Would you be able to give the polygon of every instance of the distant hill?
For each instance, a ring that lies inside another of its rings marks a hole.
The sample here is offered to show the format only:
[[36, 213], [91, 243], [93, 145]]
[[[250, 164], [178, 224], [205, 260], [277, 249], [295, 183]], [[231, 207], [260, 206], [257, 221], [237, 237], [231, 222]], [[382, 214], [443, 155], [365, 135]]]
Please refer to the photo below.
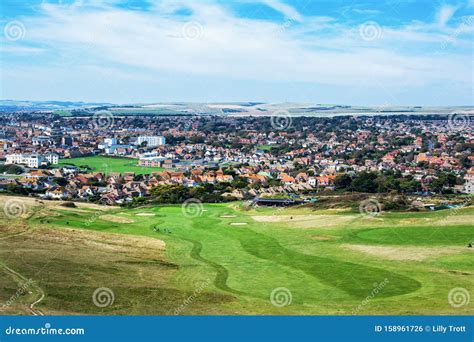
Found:
[[64, 116], [83, 116], [92, 115], [99, 110], [110, 110], [114, 115], [122, 116], [145, 115], [149, 116], [160, 115], [216, 115], [239, 116], [265, 116], [278, 115], [301, 116], [324, 116], [328, 117], [342, 115], [369, 115], [446, 114], [464, 112], [474, 115], [474, 106], [466, 106], [427, 107], [417, 106], [391, 106], [387, 105], [375, 106], [359, 106], [328, 104], [279, 103], [275, 104], [257, 102], [221, 103], [190, 103], [184, 102], [136, 104], [126, 104], [122, 105], [107, 103], [63, 101], [26, 101], [0, 100], [0, 113], [19, 112], [49, 112]]

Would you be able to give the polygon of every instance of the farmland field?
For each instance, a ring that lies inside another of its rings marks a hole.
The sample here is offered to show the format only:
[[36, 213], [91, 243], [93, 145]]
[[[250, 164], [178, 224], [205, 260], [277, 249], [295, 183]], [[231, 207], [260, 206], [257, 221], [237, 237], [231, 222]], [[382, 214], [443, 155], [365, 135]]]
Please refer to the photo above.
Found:
[[90, 156], [86, 157], [74, 158], [66, 159], [62, 159], [59, 165], [89, 166], [95, 172], [102, 172], [106, 174], [110, 172], [117, 172], [121, 173], [128, 172], [133, 172], [136, 174], [150, 174], [153, 172], [163, 171], [163, 168], [157, 167], [146, 167], [138, 166], [138, 160], [130, 158], [124, 158], [101, 156]]
[[[429, 314], [466, 315], [474, 313], [472, 301], [454, 306], [449, 295], [454, 288], [469, 291], [474, 287], [473, 248], [467, 248], [473, 237], [474, 208], [425, 212], [401, 213], [387, 212], [374, 217], [362, 215], [349, 209], [316, 210], [307, 208], [275, 209], [271, 208], [245, 209], [241, 202], [197, 205], [185, 208], [175, 205], [128, 209], [79, 204], [74, 208], [61, 207], [60, 202], [40, 202], [26, 198], [0, 197], [2, 206], [8, 206], [9, 201], [20, 201], [23, 216], [3, 219], [0, 231], [0, 301], [9, 304], [0, 309], [5, 314], [29, 314], [34, 309], [46, 314], [289, 314]], [[93, 304], [92, 297], [97, 288], [109, 288], [114, 297], [113, 303], [102, 307]], [[31, 279], [28, 290], [20, 296], [16, 295], [18, 289], [27, 279]], [[40, 300], [32, 309], [30, 304]]]

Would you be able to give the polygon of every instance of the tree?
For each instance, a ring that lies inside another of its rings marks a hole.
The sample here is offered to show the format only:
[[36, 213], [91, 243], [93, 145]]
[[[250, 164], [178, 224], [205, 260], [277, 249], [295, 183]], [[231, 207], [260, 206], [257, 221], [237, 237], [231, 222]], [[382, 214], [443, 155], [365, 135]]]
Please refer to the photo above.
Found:
[[8, 192], [16, 194], [27, 195], [29, 191], [22, 186], [18, 184], [13, 183], [9, 183], [6, 188]]
[[64, 186], [68, 184], [68, 180], [63, 177], [57, 177], [55, 180], [58, 185], [60, 186]]
[[461, 165], [465, 168], [468, 169], [470, 168], [472, 164], [471, 160], [470, 160], [468, 155], [464, 155], [466, 156], [463, 156], [460, 160]]
[[246, 178], [240, 177], [235, 177], [231, 184], [233, 188], [240, 189], [246, 188], [248, 184], [248, 180]]
[[367, 192], [372, 193], [376, 192], [377, 188], [377, 184], [375, 181], [377, 178], [377, 174], [372, 172], [363, 172], [356, 176], [356, 177], [352, 182], [352, 188], [354, 191], [361, 192]]
[[184, 186], [180, 185], [160, 185], [153, 188], [149, 191], [154, 200], [159, 203], [169, 203], [174, 204], [183, 203], [187, 199], [191, 197], [189, 193], [189, 189]]
[[335, 179], [335, 188], [338, 190], [346, 189], [350, 188], [352, 182], [352, 178], [347, 174], [341, 174], [343, 175], [338, 175]]
[[24, 172], [24, 169], [20, 166], [12, 164], [13, 165], [0, 165], [0, 173], [15, 174], [20, 174]]

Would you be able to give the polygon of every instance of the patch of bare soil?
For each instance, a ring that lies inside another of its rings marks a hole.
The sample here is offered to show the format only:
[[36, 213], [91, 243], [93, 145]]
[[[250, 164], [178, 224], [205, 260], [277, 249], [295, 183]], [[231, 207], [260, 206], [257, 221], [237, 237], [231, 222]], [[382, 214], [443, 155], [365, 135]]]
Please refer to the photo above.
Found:
[[117, 223], [132, 223], [135, 222], [131, 219], [119, 216], [113, 215], [101, 215], [99, 218], [103, 220], [104, 220]]

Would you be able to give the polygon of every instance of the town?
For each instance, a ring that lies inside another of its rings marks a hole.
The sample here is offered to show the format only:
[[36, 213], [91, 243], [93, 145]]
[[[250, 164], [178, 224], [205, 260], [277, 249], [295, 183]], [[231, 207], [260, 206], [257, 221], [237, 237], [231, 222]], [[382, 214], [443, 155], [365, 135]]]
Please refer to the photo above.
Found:
[[[335, 192], [396, 193], [425, 195], [436, 194], [474, 193], [474, 174], [472, 148], [474, 141], [472, 126], [456, 127], [450, 124], [449, 117], [440, 115], [382, 116], [344, 116], [328, 118], [304, 116], [292, 117], [282, 126], [275, 125], [274, 117], [264, 116], [185, 115], [128, 116], [98, 115], [88, 117], [60, 116], [54, 113], [35, 113], [21, 112], [1, 116], [0, 137], [2, 147], [0, 156], [4, 161], [0, 166], [0, 187], [2, 191], [51, 199], [103, 202], [109, 204], [141, 203], [151, 196], [162, 203], [178, 203], [189, 197], [196, 197], [203, 201], [212, 202], [259, 198], [312, 198], [318, 194]], [[113, 167], [121, 162], [132, 167]], [[99, 165], [89, 165], [93, 160], [100, 161]]]

